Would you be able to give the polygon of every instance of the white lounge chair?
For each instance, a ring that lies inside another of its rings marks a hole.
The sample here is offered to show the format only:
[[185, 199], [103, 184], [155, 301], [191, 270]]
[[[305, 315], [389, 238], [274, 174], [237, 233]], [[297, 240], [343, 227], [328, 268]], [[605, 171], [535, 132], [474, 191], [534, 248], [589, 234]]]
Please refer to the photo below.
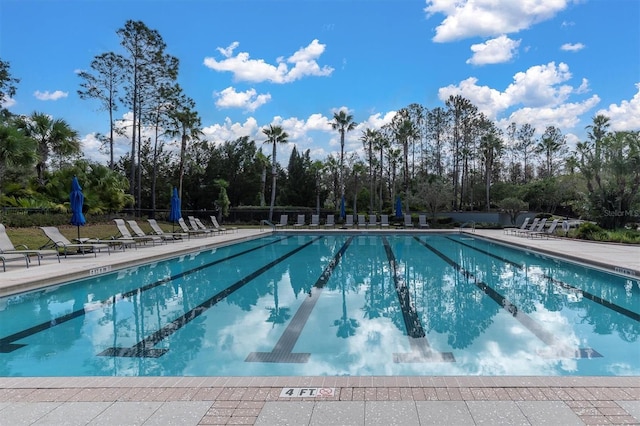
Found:
[[358, 217], [358, 221], [357, 225], [359, 229], [361, 227], [366, 228], [367, 224], [366, 222], [366, 218], [364, 214], [360, 214], [356, 217]]
[[404, 217], [404, 224], [403, 224], [405, 228], [410, 228], [414, 227], [414, 226], [412, 222], [412, 218], [410, 214], [405, 214]]
[[548, 228], [545, 231], [544, 229], [538, 232], [533, 232], [526, 234], [527, 236], [532, 238], [537, 237], [543, 238], [543, 237], [547, 238], [550, 236], [554, 236], [555, 234], [555, 230], [558, 224], [559, 220], [560, 219], [554, 219]]
[[28, 255], [24, 254], [14, 254], [8, 253], [6, 254], [0, 253], [0, 259], [2, 262], [3, 267], [3, 271], [6, 271], [6, 262], [10, 261], [19, 260], [24, 260], [28, 269], [29, 265], [29, 260]]
[[529, 223], [530, 219], [529, 217], [525, 218], [525, 219], [520, 227], [508, 227], [503, 229], [504, 233], [507, 234], [514, 234], [518, 231], [525, 230]]
[[380, 226], [383, 227], [389, 227], [389, 222], [388, 215], [386, 214], [382, 214], [381, 217], [381, 221]]
[[[532, 228], [527, 230], [519, 231], [517, 233], [518, 236], [526, 236], [533, 233], [543, 231], [545, 225], [547, 220], [546, 218], [542, 218], [544, 219], [539, 220], [535, 226], [532, 226]], [[534, 219], [534, 225], [536, 221]]]
[[368, 227], [376, 228], [379, 224], [377, 221], [377, 216], [374, 214], [369, 214], [367, 226]]
[[199, 219], [194, 217], [195, 216], [188, 216], [189, 223], [192, 228], [192, 229], [201, 231], [206, 235], [214, 235], [214, 232], [219, 232], [211, 228], [210, 228], [203, 224]]
[[217, 230], [221, 233], [231, 232], [232, 231], [237, 232], [237, 227], [230, 227], [232, 228], [224, 227], [220, 226], [218, 221], [217, 220], [216, 216], [212, 215], [210, 216], [213, 227], [213, 228]]
[[282, 214], [280, 217], [280, 221], [277, 225], [276, 223], [276, 227], [286, 228], [288, 225], [288, 215], [286, 214]]
[[156, 242], [161, 243], [165, 243], [169, 240], [174, 239], [170, 237], [151, 234], [147, 234], [143, 231], [135, 220], [127, 220], [127, 223], [135, 235], [136, 237], [145, 238], [149, 238], [153, 241], [154, 245]]
[[419, 214], [418, 219], [419, 217], [419, 224], [418, 222], [419, 228], [430, 228], [429, 223], [428, 225], [427, 219], [425, 214]]
[[536, 228], [540, 219], [538, 218], [534, 218], [534, 220], [528, 224], [527, 223], [527, 227], [520, 229], [522, 228], [517, 228], [513, 229], [511, 233], [512, 235], [516, 235], [522, 232], [534, 231]]
[[148, 222], [152, 229], [155, 234], [160, 236], [164, 238], [176, 240], [177, 239], [181, 239], [188, 238], [190, 234], [183, 232], [166, 232], [160, 227], [155, 219], [148, 219]]
[[345, 222], [343, 225], [343, 228], [352, 228], [354, 225], [354, 220], [353, 215], [346, 215]]
[[183, 218], [179, 218], [178, 223], [183, 232], [187, 233], [190, 235], [206, 236], [210, 234], [206, 232], [197, 228], [193, 229], [189, 227], [186, 223]]
[[138, 242], [143, 243], [151, 242], [154, 246], [155, 244], [154, 238], [150, 236], [138, 237], [140, 236], [133, 236], [127, 227], [124, 219], [113, 219], [116, 226], [120, 235], [113, 238], [112, 241], [126, 241], [126, 245], [132, 245], [136, 246]]
[[333, 214], [328, 214], [326, 218], [324, 226], [327, 227], [335, 227], [335, 215]]
[[37, 256], [39, 266], [41, 263], [41, 258], [48, 255], [55, 255], [60, 263], [59, 251], [52, 249], [30, 249], [24, 245], [19, 245], [17, 249], [10, 239], [3, 224], [0, 224], [0, 255], [16, 254], [17, 255], [27, 255], [27, 266], [29, 266], [31, 256]]
[[319, 227], [319, 215], [315, 214], [312, 214], [311, 221], [309, 225], [308, 224], [309, 228], [315, 228]]
[[61, 234], [61, 233], [57, 227], [39, 227], [50, 240], [41, 249], [48, 247], [54, 247], [62, 251], [62, 254], [66, 257], [68, 254], [79, 253], [83, 254], [88, 253], [94, 253], [94, 256], [97, 256], [97, 252], [106, 249], [109, 255], [111, 246], [108, 242], [94, 242], [97, 241], [103, 241], [101, 240], [92, 240], [88, 239], [87, 241], [77, 243], [73, 243]]
[[294, 225], [294, 227], [303, 227], [305, 224], [305, 215], [303, 214], [299, 214], [297, 217], [297, 221]]

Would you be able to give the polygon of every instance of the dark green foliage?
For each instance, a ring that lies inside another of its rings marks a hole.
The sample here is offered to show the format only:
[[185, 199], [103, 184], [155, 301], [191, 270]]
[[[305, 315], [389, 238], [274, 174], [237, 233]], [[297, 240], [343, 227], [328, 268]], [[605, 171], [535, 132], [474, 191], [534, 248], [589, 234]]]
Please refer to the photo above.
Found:
[[604, 239], [605, 232], [602, 228], [595, 224], [590, 222], [587, 222], [580, 224], [575, 233], [575, 237], [579, 239], [592, 240], [600, 241]]

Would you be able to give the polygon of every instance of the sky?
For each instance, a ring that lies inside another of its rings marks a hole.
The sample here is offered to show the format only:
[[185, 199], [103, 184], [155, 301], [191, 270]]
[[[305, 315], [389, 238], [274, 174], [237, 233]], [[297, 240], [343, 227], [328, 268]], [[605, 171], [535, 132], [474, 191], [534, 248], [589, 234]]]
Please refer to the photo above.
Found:
[[[359, 125], [346, 136], [345, 152], [361, 152], [363, 129], [376, 129], [389, 122], [396, 111], [415, 102], [428, 109], [443, 107], [450, 95], [463, 95], [503, 129], [511, 123], [532, 125], [540, 136], [549, 125], [558, 126], [571, 146], [587, 137], [585, 128], [598, 113], [609, 116], [612, 130], [640, 130], [640, 0], [129, 0], [0, 0], [0, 59], [9, 63], [12, 76], [20, 79], [17, 94], [3, 105], [16, 114], [45, 113], [64, 120], [79, 133], [86, 157], [106, 163], [107, 155], [99, 152], [96, 133], [108, 134], [108, 114], [94, 100], [80, 100], [78, 71], [89, 71], [92, 59], [105, 52], [123, 53], [117, 31], [129, 20], [142, 21], [148, 27], [159, 32], [167, 46], [166, 52], [180, 59], [178, 82], [195, 102], [206, 139], [217, 144], [247, 136], [261, 144], [267, 139], [261, 130], [272, 124], [282, 126], [289, 136], [289, 144], [278, 147], [278, 161], [285, 164], [294, 144], [300, 153], [309, 149], [313, 160], [340, 152], [339, 133], [330, 127], [333, 114], [344, 108]], [[129, 151], [128, 139], [116, 140], [116, 157]], [[127, 122], [131, 112], [119, 107], [115, 117]]]

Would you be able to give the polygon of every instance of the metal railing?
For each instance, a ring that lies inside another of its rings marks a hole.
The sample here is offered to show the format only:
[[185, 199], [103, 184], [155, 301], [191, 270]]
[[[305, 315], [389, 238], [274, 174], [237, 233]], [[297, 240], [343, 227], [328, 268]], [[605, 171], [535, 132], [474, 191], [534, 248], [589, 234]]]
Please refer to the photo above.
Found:
[[471, 232], [475, 233], [475, 228], [476, 222], [474, 221], [470, 221], [463, 223], [459, 228], [459, 232], [461, 233], [463, 232], [463, 228], [470, 226]]
[[264, 219], [260, 221], [260, 229], [261, 233], [264, 229], [264, 227], [265, 225], [271, 227], [274, 232], [276, 231], [276, 227], [273, 223], [266, 219]]

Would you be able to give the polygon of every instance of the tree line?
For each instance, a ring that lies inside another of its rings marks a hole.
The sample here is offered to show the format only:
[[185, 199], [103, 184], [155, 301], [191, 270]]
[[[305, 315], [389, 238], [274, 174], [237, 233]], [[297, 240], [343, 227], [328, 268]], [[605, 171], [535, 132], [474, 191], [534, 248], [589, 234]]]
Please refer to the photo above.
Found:
[[[276, 205], [339, 209], [343, 199], [350, 213], [379, 213], [392, 211], [396, 199], [401, 198], [405, 212], [460, 210], [489, 211], [495, 209], [517, 211], [525, 209], [585, 217], [609, 229], [640, 221], [640, 136], [638, 131], [611, 131], [609, 118], [598, 114], [587, 128], [587, 138], [570, 148], [561, 129], [553, 125], [538, 130], [528, 123], [512, 123], [503, 130], [463, 96], [450, 96], [441, 107], [430, 109], [415, 103], [399, 110], [390, 122], [380, 128], [366, 128], [360, 131], [361, 150], [345, 153], [345, 138], [359, 127], [353, 116], [344, 110], [333, 113], [331, 126], [340, 135], [340, 153], [312, 161], [309, 150], [300, 153], [294, 145], [285, 169], [277, 160], [278, 146], [292, 142], [281, 125], [263, 126], [266, 149], [248, 136], [229, 141], [214, 141], [204, 138], [196, 105], [179, 84], [179, 59], [167, 54], [162, 36], [139, 21], [128, 21], [117, 31], [123, 53], [105, 52], [94, 57], [87, 71], [79, 72], [79, 97], [96, 103], [108, 118], [109, 133], [98, 136], [109, 159], [106, 165], [84, 159], [78, 134], [68, 123], [37, 111], [28, 116], [17, 116], [2, 108], [0, 122], [0, 204], [6, 206], [52, 205], [63, 209], [70, 175], [82, 177], [89, 196], [86, 204], [89, 211], [116, 211], [130, 206], [140, 214], [166, 208], [173, 185], [178, 187], [184, 209], [219, 209], [226, 212], [229, 206], [266, 206], [268, 198], [270, 220]], [[11, 75], [9, 62], [0, 61], [0, 104], [15, 95], [20, 80]], [[117, 135], [130, 139], [130, 152], [114, 159], [114, 141]], [[131, 121], [124, 127], [113, 118], [120, 107], [131, 112]]]

